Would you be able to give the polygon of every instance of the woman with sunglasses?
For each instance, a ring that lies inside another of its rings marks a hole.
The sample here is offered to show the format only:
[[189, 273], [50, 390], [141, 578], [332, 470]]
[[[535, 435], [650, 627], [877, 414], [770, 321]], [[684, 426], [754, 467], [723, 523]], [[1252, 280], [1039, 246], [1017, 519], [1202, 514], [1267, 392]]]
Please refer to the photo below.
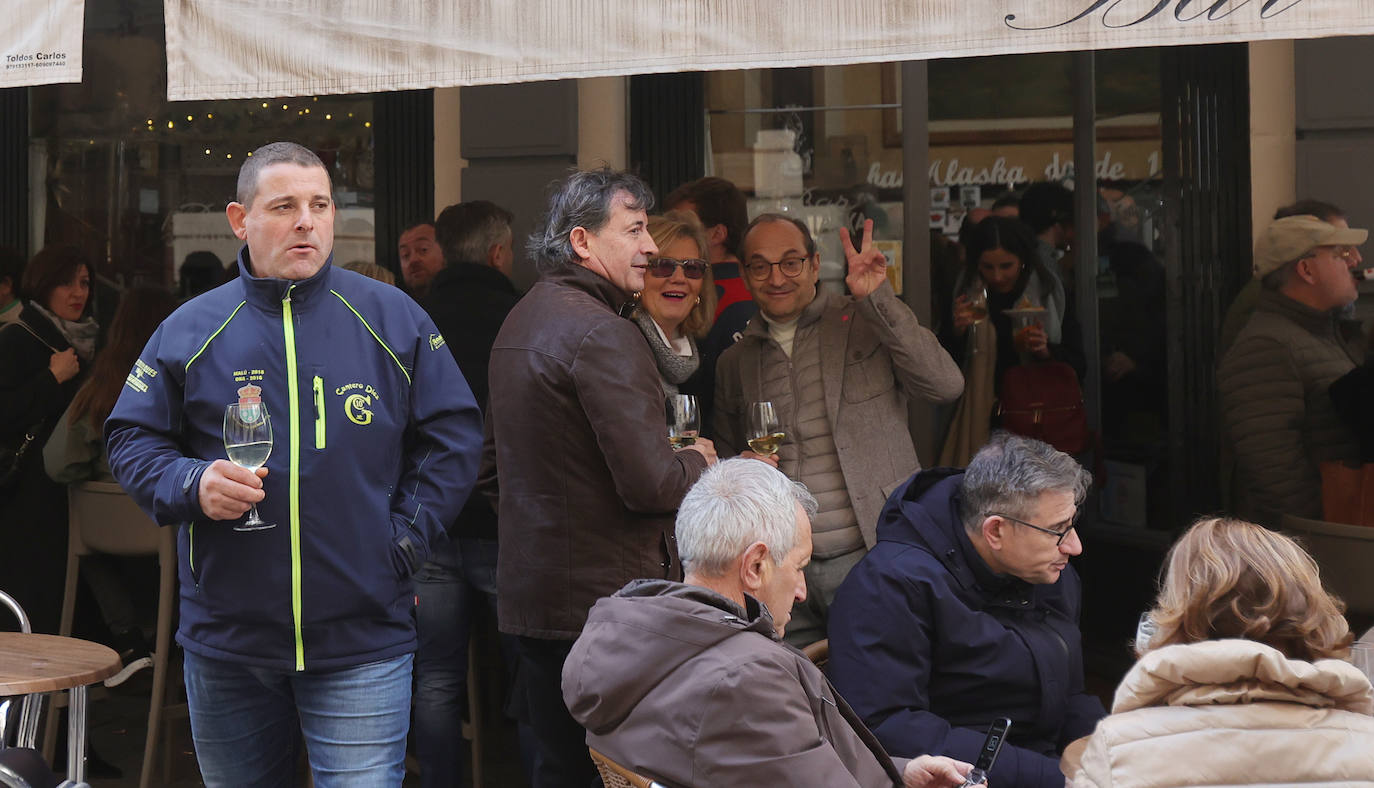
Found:
[[[638, 306], [632, 314], [653, 352], [661, 378], [665, 396], [678, 393], [678, 387], [697, 371], [701, 361], [696, 339], [705, 336], [710, 327], [715, 306], [716, 294], [707, 260], [707, 243], [704, 229], [693, 213], [671, 211], [649, 219], [648, 229], [660, 252], [650, 259], [643, 290], [637, 294]], [[703, 423], [708, 423], [706, 414], [702, 414]]]

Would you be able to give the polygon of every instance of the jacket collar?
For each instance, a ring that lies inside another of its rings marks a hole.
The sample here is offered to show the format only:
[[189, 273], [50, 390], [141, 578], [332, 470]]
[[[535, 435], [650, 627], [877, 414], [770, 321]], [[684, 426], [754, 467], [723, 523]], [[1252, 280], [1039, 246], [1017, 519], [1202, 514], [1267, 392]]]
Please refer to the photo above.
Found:
[[626, 293], [610, 281], [583, 266], [573, 263], [567, 263], [560, 266], [555, 270], [544, 274], [540, 281], [581, 291], [604, 303], [610, 310], [627, 317], [634, 304], [631, 294]]
[[963, 470], [952, 468], [935, 468], [918, 473], [892, 495], [881, 513], [877, 527], [877, 541], [892, 541], [922, 548], [936, 557], [962, 587], [977, 589], [994, 603], [1014, 608], [1023, 607], [1038, 595], [1037, 587], [1017, 577], [995, 573], [977, 552], [966, 532], [961, 521], [959, 486], [963, 476]]
[[1265, 289], [1261, 291], [1256, 307], [1257, 312], [1270, 313], [1284, 318], [1313, 334], [1326, 335], [1339, 328], [1342, 322], [1335, 311], [1320, 311], [1277, 292]]
[[282, 302], [289, 292], [293, 310], [307, 309], [319, 298], [329, 292], [333, 258], [332, 253], [318, 272], [305, 280], [292, 280], [269, 277], [257, 277], [252, 274], [248, 247], [244, 245], [241, 249], [238, 257], [239, 279], [243, 284], [246, 301], [268, 312], [280, 312]]
[[1307, 661], [1286, 658], [1278, 649], [1250, 640], [1224, 639], [1166, 646], [1145, 653], [1124, 677], [1116, 693], [1112, 710], [1113, 714], [1149, 706], [1167, 705], [1174, 706], [1231, 705], [1269, 701], [1300, 704], [1318, 708], [1332, 707], [1365, 715], [1374, 712], [1374, 693], [1367, 678], [1349, 663], [1338, 660]]
[[60, 351], [71, 347], [70, 343], [52, 322], [31, 302], [26, 301], [18, 320], [31, 330], [34, 335], [46, 344]]
[[453, 285], [473, 285], [489, 289], [518, 295], [518, 291], [508, 277], [491, 266], [461, 262], [448, 265], [437, 273], [430, 291]]
[[[808, 326], [819, 320], [824, 313], [828, 296], [818, 286], [816, 296], [803, 310], [797, 321], [797, 329]], [[770, 339], [768, 323], [761, 311], [757, 311], [750, 319], [741, 338], [751, 336], [762, 339]]]

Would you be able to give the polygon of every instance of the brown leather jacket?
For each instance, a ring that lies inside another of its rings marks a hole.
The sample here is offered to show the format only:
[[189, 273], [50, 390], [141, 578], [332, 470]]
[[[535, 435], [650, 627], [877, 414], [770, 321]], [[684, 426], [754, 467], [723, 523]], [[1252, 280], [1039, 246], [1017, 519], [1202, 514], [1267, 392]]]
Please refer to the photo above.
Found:
[[[637, 326], [617, 313], [628, 297], [607, 279], [576, 265], [541, 278], [508, 315], [492, 349], [487, 440], [484, 452], [484, 489], [497, 507], [499, 519], [498, 614], [500, 629], [511, 634], [554, 639], [576, 639], [595, 600], [612, 594], [633, 578], [681, 578], [672, 519], [683, 496], [707, 465], [704, 456], [692, 450], [673, 451], [668, 444], [663, 392], [650, 350]], [[491, 482], [491, 468], [499, 480], [499, 495]]]

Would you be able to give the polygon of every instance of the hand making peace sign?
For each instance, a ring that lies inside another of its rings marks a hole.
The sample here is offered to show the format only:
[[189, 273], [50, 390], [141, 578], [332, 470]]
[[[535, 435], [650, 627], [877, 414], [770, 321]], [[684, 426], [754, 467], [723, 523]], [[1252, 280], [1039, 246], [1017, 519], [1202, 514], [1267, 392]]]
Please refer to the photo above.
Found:
[[847, 274], [845, 280], [852, 295], [859, 300], [865, 298], [878, 288], [886, 279], [886, 258], [880, 251], [873, 247], [872, 235], [873, 219], [865, 219], [860, 249], [856, 250], [847, 227], [840, 227], [840, 235], [847, 263]]

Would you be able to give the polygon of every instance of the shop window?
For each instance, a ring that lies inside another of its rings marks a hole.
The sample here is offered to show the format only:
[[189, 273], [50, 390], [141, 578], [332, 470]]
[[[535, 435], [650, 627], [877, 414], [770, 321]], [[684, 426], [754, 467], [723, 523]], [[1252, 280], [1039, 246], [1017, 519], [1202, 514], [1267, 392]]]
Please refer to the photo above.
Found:
[[370, 96], [330, 96], [243, 100], [167, 102], [161, 3], [91, 0], [89, 4], [83, 83], [32, 88], [30, 94], [31, 239], [34, 249], [49, 243], [76, 244], [88, 252], [106, 292], [138, 282], [160, 283], [188, 295], [223, 280], [212, 269], [232, 265], [241, 243], [230, 232], [223, 208], [233, 198], [239, 166], [253, 149], [275, 140], [297, 141], [317, 153], [331, 172], [337, 205], [335, 260], [373, 260], [375, 245], [374, 99]]

